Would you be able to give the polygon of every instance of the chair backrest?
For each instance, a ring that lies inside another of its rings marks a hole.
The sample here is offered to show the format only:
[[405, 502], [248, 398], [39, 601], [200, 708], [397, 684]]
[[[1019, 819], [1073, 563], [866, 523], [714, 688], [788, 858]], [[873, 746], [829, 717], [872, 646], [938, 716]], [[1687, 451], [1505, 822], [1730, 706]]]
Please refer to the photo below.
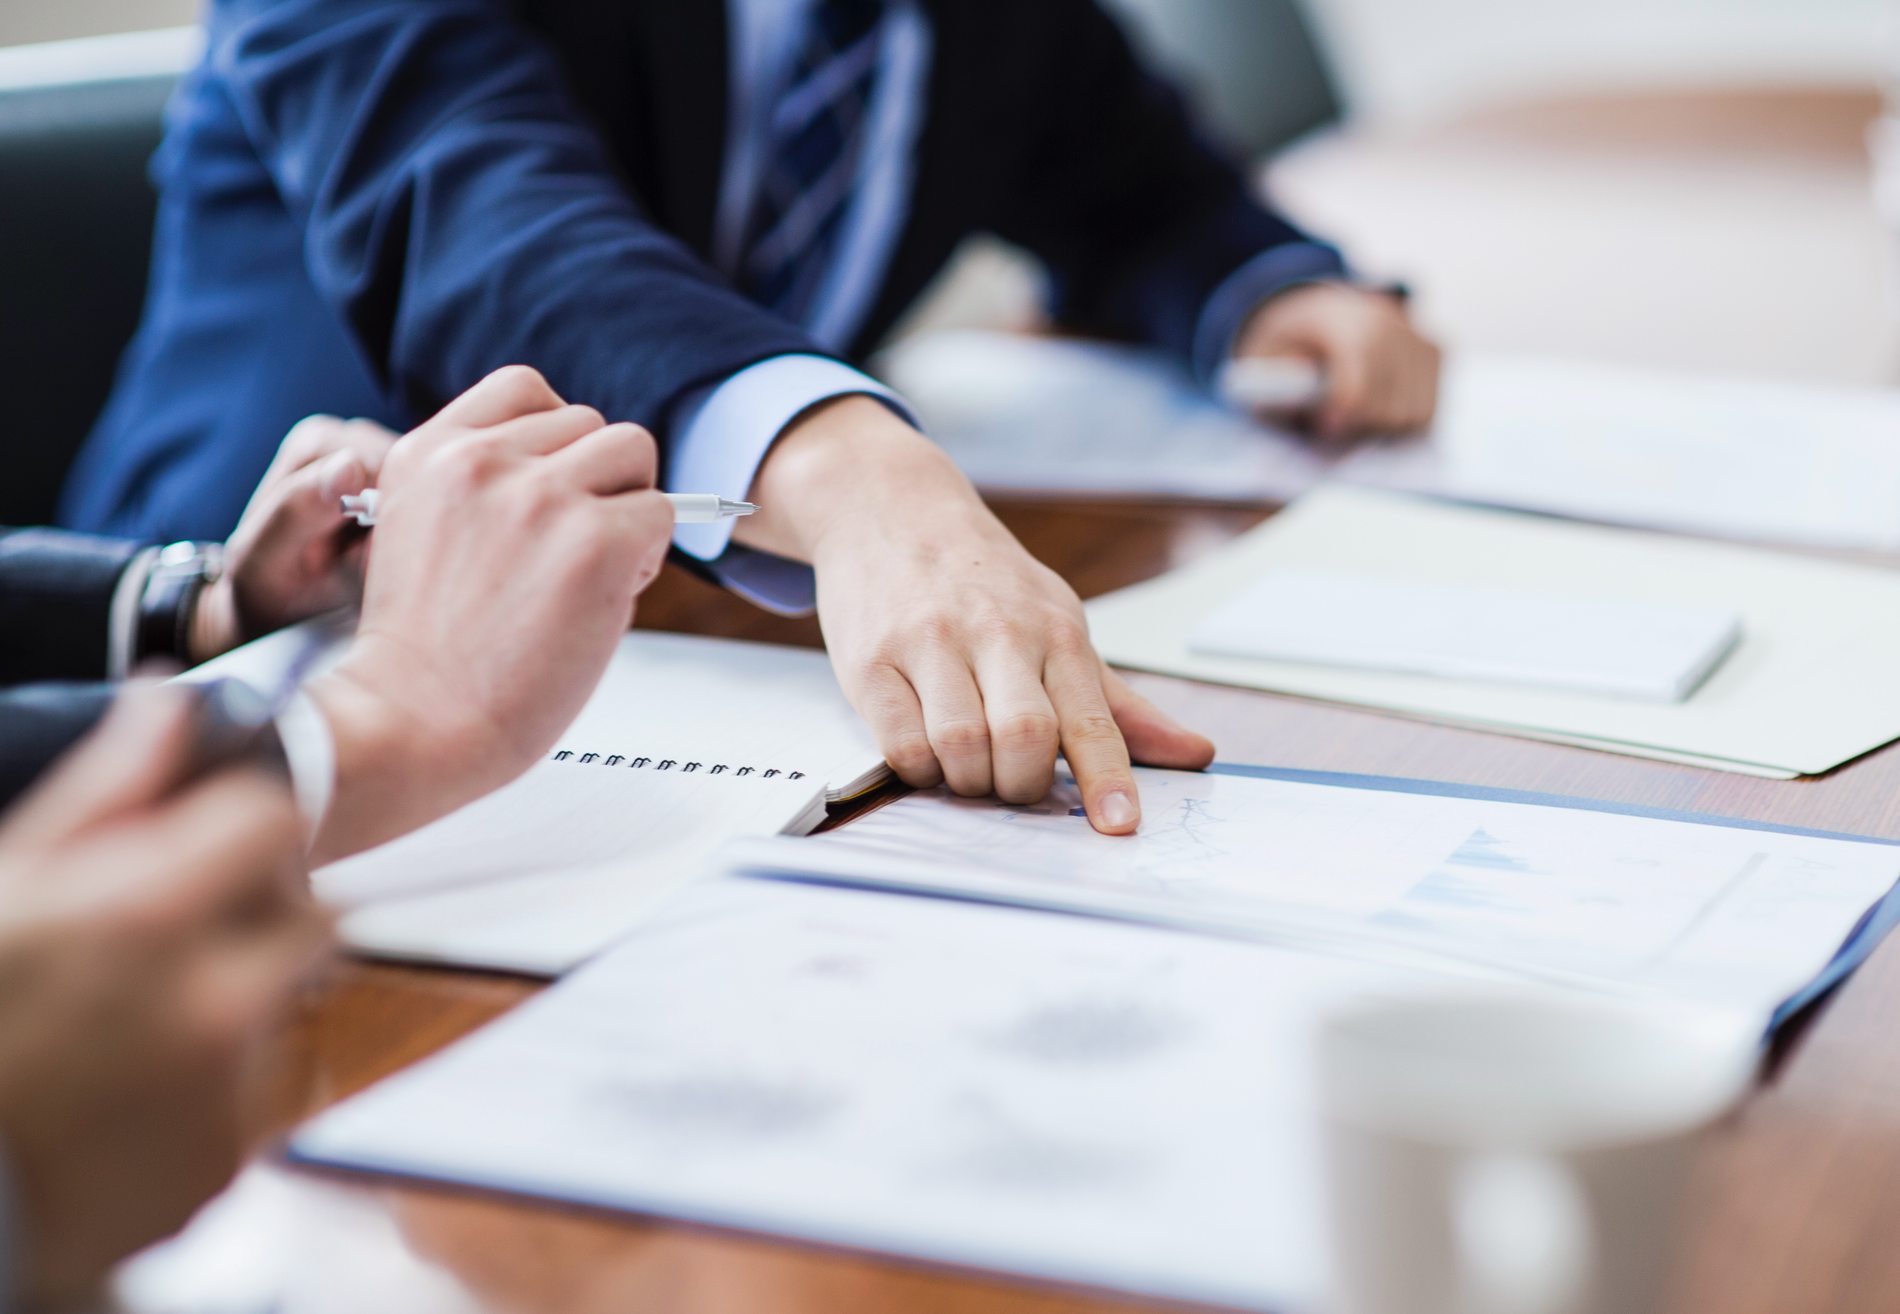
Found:
[[177, 77], [173, 73], [135, 75], [0, 88], [0, 409], [0, 525], [50, 522], [65, 473], [109, 392], [119, 356], [136, 326], [143, 296], [156, 203], [145, 169], [161, 135], [162, 109]]
[[1188, 86], [1211, 125], [1233, 146], [1256, 156], [1279, 149], [1304, 133], [1337, 121], [1345, 111], [1338, 83], [1301, 0], [1106, 0], [1106, 6], [1125, 20], [1134, 38], [1154, 60]]

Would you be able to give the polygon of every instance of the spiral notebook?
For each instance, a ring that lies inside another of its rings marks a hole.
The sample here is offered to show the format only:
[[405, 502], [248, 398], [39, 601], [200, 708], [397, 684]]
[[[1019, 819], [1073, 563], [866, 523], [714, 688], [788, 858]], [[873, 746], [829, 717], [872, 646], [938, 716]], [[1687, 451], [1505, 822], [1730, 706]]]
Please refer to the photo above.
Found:
[[[587, 959], [640, 923], [659, 898], [704, 870], [711, 854], [731, 839], [804, 834], [824, 819], [825, 805], [872, 788], [889, 774], [873, 738], [840, 692], [824, 652], [637, 630], [626, 637], [588, 704], [543, 761], [513, 783], [417, 832], [313, 873], [313, 888], [340, 914], [339, 931], [346, 945], [363, 955], [555, 976]], [[266, 682], [305, 642], [293, 632], [240, 650], [201, 672]]]

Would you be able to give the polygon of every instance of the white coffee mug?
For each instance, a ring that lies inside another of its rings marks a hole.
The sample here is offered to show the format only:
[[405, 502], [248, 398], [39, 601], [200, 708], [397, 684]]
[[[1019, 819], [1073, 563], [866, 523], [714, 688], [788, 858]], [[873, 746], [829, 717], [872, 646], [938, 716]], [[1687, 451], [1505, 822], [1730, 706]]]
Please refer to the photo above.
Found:
[[1759, 1036], [1731, 1019], [1669, 1006], [1601, 1003], [1578, 996], [1499, 990], [1361, 1002], [1327, 1017], [1317, 1033], [1316, 1066], [1326, 1148], [1334, 1280], [1339, 1314], [1646, 1314], [1658, 1303], [1673, 1249], [1681, 1190], [1701, 1133], [1741, 1096], [1759, 1059]]

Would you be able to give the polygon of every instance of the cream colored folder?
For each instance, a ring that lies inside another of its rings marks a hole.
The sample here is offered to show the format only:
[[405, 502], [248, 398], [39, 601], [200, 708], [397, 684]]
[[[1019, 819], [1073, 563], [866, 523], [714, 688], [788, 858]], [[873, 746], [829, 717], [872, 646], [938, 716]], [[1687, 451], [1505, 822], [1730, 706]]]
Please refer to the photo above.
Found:
[[[1607, 529], [1348, 488], [1319, 489], [1259, 529], [1177, 572], [1096, 600], [1089, 607], [1091, 627], [1102, 656], [1121, 666], [1370, 707], [1395, 713], [1658, 759], [1770, 777], [1818, 774], [1900, 737], [1900, 573], [1626, 530]], [[1554, 594], [1730, 607], [1741, 614], [1743, 637], [1734, 652], [1689, 700], [1672, 705], [1481, 683], [1192, 653], [1187, 638], [1201, 621], [1263, 574], [1278, 567], [1380, 575], [1390, 579], [1525, 589]]]

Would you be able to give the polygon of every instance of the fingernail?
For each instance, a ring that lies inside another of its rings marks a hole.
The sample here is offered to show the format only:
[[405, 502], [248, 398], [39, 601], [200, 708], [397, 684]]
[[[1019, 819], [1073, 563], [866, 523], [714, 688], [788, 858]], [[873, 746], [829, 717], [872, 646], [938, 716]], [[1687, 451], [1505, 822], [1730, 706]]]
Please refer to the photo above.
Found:
[[1139, 819], [1139, 810], [1133, 798], [1125, 791], [1117, 790], [1107, 794], [1100, 800], [1099, 811], [1103, 824], [1109, 827], [1119, 829], [1134, 825]]

